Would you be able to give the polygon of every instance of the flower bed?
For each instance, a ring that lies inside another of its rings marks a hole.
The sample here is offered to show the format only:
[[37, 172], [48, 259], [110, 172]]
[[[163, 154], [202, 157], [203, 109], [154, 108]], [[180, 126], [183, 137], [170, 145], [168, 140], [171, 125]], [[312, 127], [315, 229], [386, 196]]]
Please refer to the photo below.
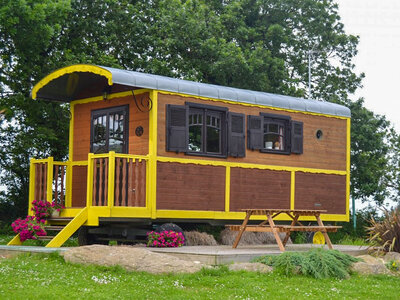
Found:
[[147, 247], [179, 247], [183, 246], [184, 242], [184, 237], [182, 233], [181, 232], [167, 231], [158, 232], [154, 231], [152, 231], [148, 233], [147, 234], [148, 243], [147, 241]]
[[49, 202], [40, 200], [40, 201], [35, 200], [31, 203], [33, 204], [32, 210], [35, 214], [32, 216], [28, 216], [24, 219], [19, 218], [12, 223], [12, 228], [14, 232], [19, 234], [21, 242], [30, 239], [36, 240], [40, 236], [46, 236], [47, 234], [44, 229], [44, 225], [47, 219], [51, 216], [53, 211], [59, 211], [64, 207], [60, 204], [56, 202]]

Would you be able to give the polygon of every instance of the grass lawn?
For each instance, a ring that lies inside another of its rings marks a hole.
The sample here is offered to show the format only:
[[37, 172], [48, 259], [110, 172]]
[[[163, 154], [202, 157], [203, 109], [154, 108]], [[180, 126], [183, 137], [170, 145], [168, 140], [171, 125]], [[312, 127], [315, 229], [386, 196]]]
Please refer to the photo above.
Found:
[[273, 274], [264, 274], [245, 272], [231, 272], [225, 267], [215, 270], [204, 270], [196, 274], [178, 275], [151, 275], [146, 273], [128, 272], [120, 268], [108, 268], [104, 267], [75, 265], [67, 263], [57, 254], [50, 255], [24, 255], [14, 258], [0, 260], [0, 299], [7, 299], [177, 299], [328, 299], [400, 299], [399, 277], [389, 276], [370, 276], [366, 277], [355, 275], [346, 280], [327, 279], [321, 280], [299, 276], [289, 277], [284, 277]]

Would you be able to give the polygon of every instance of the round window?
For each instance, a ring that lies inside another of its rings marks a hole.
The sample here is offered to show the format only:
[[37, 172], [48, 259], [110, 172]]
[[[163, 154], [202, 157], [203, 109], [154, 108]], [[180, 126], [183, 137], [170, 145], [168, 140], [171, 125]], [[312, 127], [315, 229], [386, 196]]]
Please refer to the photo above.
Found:
[[317, 130], [316, 133], [316, 138], [320, 140], [321, 138], [322, 140], [323, 134], [322, 130]]

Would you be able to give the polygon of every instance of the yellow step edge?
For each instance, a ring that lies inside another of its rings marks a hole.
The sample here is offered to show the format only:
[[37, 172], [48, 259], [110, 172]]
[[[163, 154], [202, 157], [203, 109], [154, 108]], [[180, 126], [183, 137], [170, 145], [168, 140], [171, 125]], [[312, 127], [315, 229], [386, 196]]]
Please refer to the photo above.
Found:
[[79, 212], [65, 227], [65, 228], [60, 231], [46, 246], [47, 247], [60, 247], [85, 223], [88, 219], [88, 208], [86, 207]]
[[11, 246], [17, 246], [22, 245], [22, 243], [20, 239], [20, 235], [18, 234], [6, 245]]

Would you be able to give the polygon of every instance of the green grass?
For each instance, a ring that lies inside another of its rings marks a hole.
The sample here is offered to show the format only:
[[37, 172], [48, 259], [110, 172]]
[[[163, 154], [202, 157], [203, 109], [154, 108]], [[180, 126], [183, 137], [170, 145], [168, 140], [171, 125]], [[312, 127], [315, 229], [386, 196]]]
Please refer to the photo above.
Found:
[[[44, 246], [50, 241], [32, 240], [26, 240], [25, 242], [24, 240], [23, 246]], [[0, 245], [7, 245], [8, 243], [16, 235], [3, 234], [2, 236], [0, 233]], [[64, 247], [73, 247], [78, 246], [78, 242], [77, 237], [74, 237], [74, 236], [70, 238], [61, 246]]]
[[176, 275], [154, 275], [138, 272], [127, 272], [120, 268], [113, 268], [75, 265], [66, 263], [57, 254], [47, 256], [41, 255], [26, 255], [15, 258], [0, 260], [0, 299], [268, 299], [399, 299], [399, 278], [391, 276], [371, 276], [365, 277], [354, 275], [347, 280], [329, 279], [316, 279], [299, 276], [287, 277], [274, 274], [265, 274], [245, 272], [231, 272], [225, 267], [214, 270], [204, 270], [196, 274]]

